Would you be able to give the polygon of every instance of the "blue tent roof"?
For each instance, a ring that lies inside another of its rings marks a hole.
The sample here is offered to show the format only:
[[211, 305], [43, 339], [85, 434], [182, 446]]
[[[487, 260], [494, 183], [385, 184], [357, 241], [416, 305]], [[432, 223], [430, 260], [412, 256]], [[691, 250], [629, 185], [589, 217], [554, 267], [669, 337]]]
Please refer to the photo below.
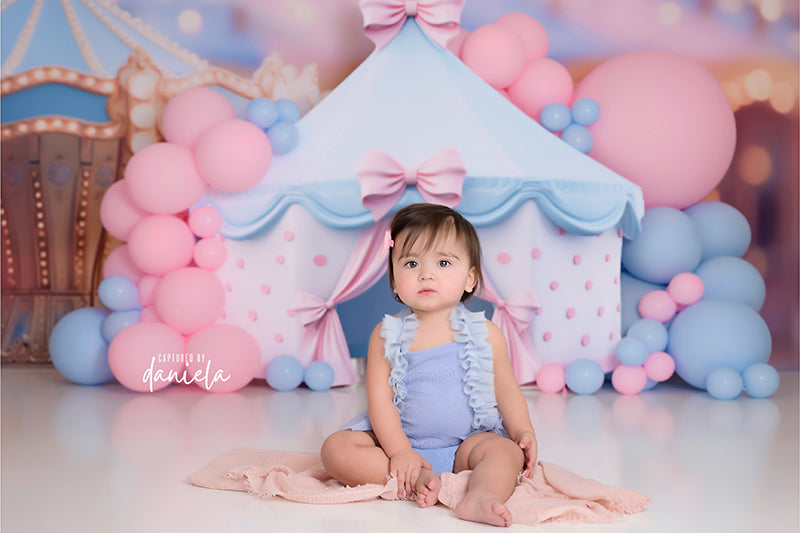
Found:
[[[298, 122], [301, 143], [289, 154], [274, 157], [271, 168], [259, 184], [244, 193], [209, 192], [200, 203], [212, 203], [224, 218], [223, 233], [232, 238], [247, 238], [277, 220], [289, 204], [300, 203], [321, 222], [331, 227], [350, 228], [372, 224], [372, 214], [362, 205], [356, 172], [365, 152], [374, 148], [386, 152], [406, 166], [418, 166], [439, 148], [457, 147], [467, 170], [462, 203], [456, 208], [477, 226], [492, 224], [504, 219], [524, 201], [532, 198], [554, 223], [570, 232], [598, 234], [619, 224], [626, 236], [637, 235], [644, 207], [640, 188], [560, 140], [516, 108], [448, 51], [431, 42], [412, 18], [386, 47], [370, 55], [346, 80]], [[408, 187], [395, 209], [422, 200], [415, 187]]]

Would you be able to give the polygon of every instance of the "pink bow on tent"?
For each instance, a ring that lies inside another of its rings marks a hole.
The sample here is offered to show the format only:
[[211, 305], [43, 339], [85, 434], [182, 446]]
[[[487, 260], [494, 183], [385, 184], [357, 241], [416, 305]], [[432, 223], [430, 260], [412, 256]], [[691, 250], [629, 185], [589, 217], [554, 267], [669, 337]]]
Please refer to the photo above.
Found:
[[460, 17], [465, 0], [361, 0], [360, 5], [364, 21], [365, 34], [376, 44], [376, 49], [381, 49], [399, 32], [408, 17], [415, 17], [419, 26], [431, 39], [442, 47], [446, 47], [448, 41], [458, 34]]
[[373, 149], [366, 152], [357, 171], [357, 176], [360, 186], [363, 205], [372, 212], [376, 222], [388, 213], [401, 197], [407, 185], [415, 185], [425, 202], [454, 207], [460, 203], [463, 184], [466, 174], [466, 170], [457, 149], [453, 148], [445, 148], [434, 153], [419, 168], [405, 168], [391, 156], [379, 150]]

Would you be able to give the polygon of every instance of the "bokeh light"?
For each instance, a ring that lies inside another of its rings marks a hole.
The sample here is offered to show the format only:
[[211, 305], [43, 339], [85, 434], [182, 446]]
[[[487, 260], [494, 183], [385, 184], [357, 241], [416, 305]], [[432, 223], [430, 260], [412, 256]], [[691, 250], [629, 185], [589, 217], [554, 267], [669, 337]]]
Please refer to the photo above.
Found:
[[181, 12], [178, 17], [178, 25], [181, 32], [187, 35], [193, 35], [198, 33], [202, 29], [203, 23], [203, 19], [199, 12], [193, 9], [186, 9]]
[[739, 156], [738, 167], [741, 179], [745, 182], [751, 185], [761, 185], [770, 177], [772, 170], [772, 159], [768, 152], [764, 147], [757, 145], [750, 145], [743, 148]]

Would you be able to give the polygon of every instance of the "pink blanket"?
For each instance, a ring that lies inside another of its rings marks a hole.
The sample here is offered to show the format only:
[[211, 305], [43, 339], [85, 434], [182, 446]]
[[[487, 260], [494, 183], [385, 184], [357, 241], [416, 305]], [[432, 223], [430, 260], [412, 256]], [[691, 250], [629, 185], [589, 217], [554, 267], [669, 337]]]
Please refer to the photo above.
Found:
[[[345, 503], [380, 498], [394, 500], [397, 491], [396, 480], [391, 478], [385, 485], [366, 484], [354, 487], [345, 486], [329, 476], [322, 465], [318, 454], [244, 448], [237, 448], [212, 460], [204, 469], [189, 475], [190, 482], [197, 486], [209, 488], [250, 492], [262, 498], [279, 496], [292, 501], [319, 504]], [[614, 487], [580, 477], [556, 465], [539, 462], [535, 467], [533, 479], [522, 478], [506, 504], [515, 523], [534, 525], [544, 522], [589, 523], [609, 523], [646, 508], [652, 500], [648, 497], [627, 489]], [[463, 498], [471, 472], [465, 471], [458, 474], [443, 473], [439, 501], [452, 509]]]

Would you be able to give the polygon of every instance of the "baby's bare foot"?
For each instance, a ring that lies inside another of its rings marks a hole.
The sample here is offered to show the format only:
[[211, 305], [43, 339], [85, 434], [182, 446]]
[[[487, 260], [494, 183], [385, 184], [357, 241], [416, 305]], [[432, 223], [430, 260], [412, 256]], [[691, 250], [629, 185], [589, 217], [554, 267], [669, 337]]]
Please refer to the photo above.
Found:
[[436, 505], [438, 502], [438, 494], [441, 487], [441, 482], [440, 478], [436, 473], [429, 469], [423, 468], [417, 481], [416, 488], [417, 495], [416, 500], [420, 507], [424, 508]]
[[503, 503], [495, 498], [491, 497], [484, 498], [477, 495], [467, 494], [455, 508], [455, 512], [458, 517], [464, 520], [479, 522], [502, 527], [509, 527], [512, 523], [512, 519], [511, 514]]

